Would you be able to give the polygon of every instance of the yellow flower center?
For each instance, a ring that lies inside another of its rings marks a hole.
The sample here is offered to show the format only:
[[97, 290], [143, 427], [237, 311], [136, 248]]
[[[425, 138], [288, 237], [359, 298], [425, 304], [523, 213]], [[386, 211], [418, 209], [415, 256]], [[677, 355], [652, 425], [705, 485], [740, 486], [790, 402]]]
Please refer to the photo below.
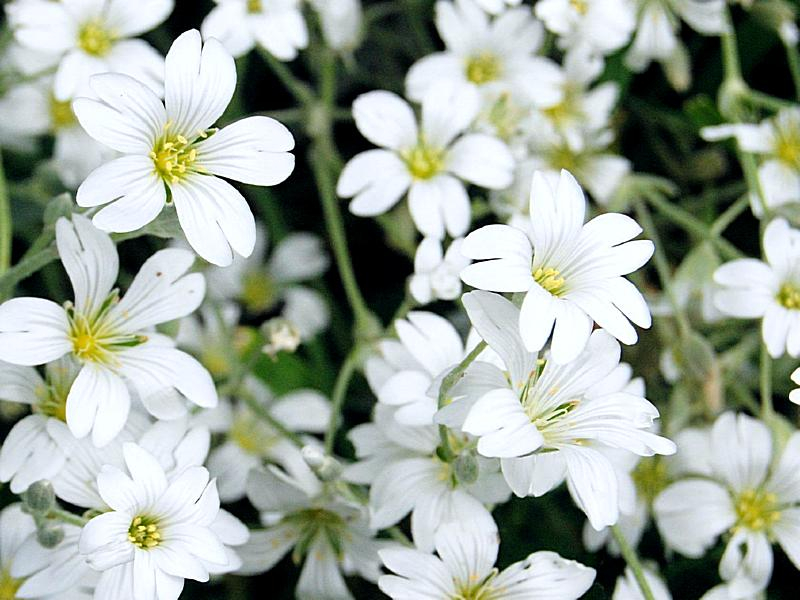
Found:
[[588, 11], [588, 4], [587, 0], [569, 0], [569, 4], [575, 11], [581, 15], [585, 15]]
[[650, 505], [662, 490], [666, 488], [669, 483], [669, 477], [667, 467], [664, 461], [657, 457], [642, 458], [631, 474], [631, 475], [639, 495], [645, 499]]
[[264, 312], [270, 308], [275, 304], [277, 291], [275, 282], [266, 271], [250, 271], [244, 275], [242, 288], [241, 299], [249, 312], [256, 313]]
[[136, 516], [132, 522], [128, 531], [128, 540], [133, 544], [139, 548], [148, 550], [157, 546], [162, 542], [162, 537], [156, 519], [146, 516]]
[[576, 175], [580, 170], [580, 156], [565, 145], [549, 149], [547, 153], [546, 158], [549, 167], [558, 171], [565, 169]]
[[565, 291], [565, 280], [557, 269], [538, 267], [532, 274], [535, 281], [548, 292], [555, 296], [562, 296]]
[[775, 128], [775, 133], [776, 137], [774, 151], [776, 158], [793, 169], [800, 170], [800, 123], [795, 120], [787, 120], [779, 121], [779, 126]]
[[491, 585], [492, 581], [498, 574], [498, 570], [495, 567], [487, 576], [483, 577], [475, 573], [470, 573], [467, 581], [455, 581], [456, 587], [456, 593], [450, 596], [450, 600], [493, 600], [498, 598], [497, 592], [503, 590], [497, 590]]
[[501, 73], [501, 64], [498, 58], [494, 54], [484, 51], [469, 58], [466, 62], [465, 72], [468, 80], [477, 85], [482, 85], [498, 79]]
[[422, 180], [426, 180], [431, 178], [440, 172], [444, 167], [444, 151], [427, 145], [422, 139], [416, 146], [400, 153], [401, 158], [404, 160], [410, 173], [415, 179]]
[[787, 282], [782, 285], [776, 298], [779, 303], [784, 307], [791, 310], [796, 310], [800, 309], [800, 289], [792, 283]]
[[735, 500], [735, 509], [737, 520], [734, 529], [745, 528], [754, 532], [766, 531], [780, 519], [781, 513], [779, 509], [776, 495], [765, 491], [749, 489], [741, 493]]
[[82, 362], [92, 362], [115, 366], [119, 363], [114, 355], [115, 351], [127, 347], [134, 347], [147, 341], [147, 336], [116, 331], [115, 324], [108, 317], [110, 309], [118, 302], [118, 292], [114, 290], [93, 315], [86, 315], [77, 312], [70, 302], [65, 307], [70, 327], [68, 337], [72, 344], [73, 355]]
[[38, 413], [50, 417], [66, 422], [66, 401], [68, 389], [61, 393], [52, 386], [42, 386], [42, 389], [37, 389], [36, 394], [40, 401], [34, 406], [33, 410]]
[[57, 130], [65, 128], [77, 122], [71, 106], [71, 101], [59, 101], [53, 96], [50, 97], [50, 110], [53, 128]]
[[247, 412], [236, 417], [233, 422], [229, 431], [229, 438], [248, 454], [257, 455], [262, 455], [279, 440], [279, 437], [267, 426], [254, 415]]
[[16, 593], [23, 583], [23, 579], [16, 579], [12, 577], [7, 569], [2, 569], [0, 572], [0, 600], [16, 600]]
[[256, 13], [260, 13], [263, 9], [261, 0], [247, 0], [246, 6], [247, 12], [251, 14]]
[[[193, 170], [200, 170], [193, 166], [197, 158], [197, 151], [183, 135], [177, 134], [165, 134], [156, 144], [150, 156], [154, 164], [156, 173], [168, 184], [174, 184], [185, 178], [187, 174]], [[169, 122], [164, 128], [168, 130], [170, 126]]]
[[78, 46], [88, 54], [99, 57], [106, 55], [110, 50], [113, 44], [115, 37], [112, 31], [106, 28], [102, 22], [98, 20], [92, 20], [84, 24], [80, 29], [78, 33]]

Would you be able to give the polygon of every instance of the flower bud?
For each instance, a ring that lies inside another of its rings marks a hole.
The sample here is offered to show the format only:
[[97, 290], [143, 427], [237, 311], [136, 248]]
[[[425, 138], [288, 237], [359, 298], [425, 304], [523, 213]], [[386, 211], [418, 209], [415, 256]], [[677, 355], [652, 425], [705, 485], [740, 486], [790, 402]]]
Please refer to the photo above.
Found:
[[22, 495], [22, 499], [25, 505], [29, 510], [31, 514], [38, 514], [43, 515], [48, 513], [55, 505], [55, 496], [52, 484], [45, 479], [32, 483]]
[[473, 483], [478, 480], [479, 472], [479, 467], [477, 459], [474, 453], [470, 452], [461, 454], [453, 461], [453, 466], [456, 477], [460, 483], [467, 484]]
[[342, 470], [341, 464], [334, 458], [323, 453], [319, 448], [310, 445], [303, 447], [301, 452], [303, 458], [308, 465], [322, 481], [331, 481], [338, 478]]
[[56, 526], [45, 525], [37, 529], [37, 540], [44, 548], [54, 548], [59, 545], [64, 538], [64, 531], [62, 527]]
[[300, 344], [301, 340], [299, 331], [291, 322], [279, 316], [268, 321], [262, 325], [262, 331], [267, 341], [267, 343], [262, 347], [262, 351], [268, 355], [274, 360], [279, 352], [285, 351], [293, 353]]

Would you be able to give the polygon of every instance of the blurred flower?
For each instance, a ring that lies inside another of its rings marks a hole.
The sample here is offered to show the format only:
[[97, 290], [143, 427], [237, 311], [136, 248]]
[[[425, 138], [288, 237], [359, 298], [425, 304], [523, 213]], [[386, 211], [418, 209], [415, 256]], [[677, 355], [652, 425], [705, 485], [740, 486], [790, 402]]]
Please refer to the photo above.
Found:
[[418, 247], [414, 261], [414, 272], [409, 281], [409, 289], [413, 298], [422, 305], [427, 304], [435, 300], [454, 300], [461, 294], [462, 288], [460, 277], [460, 271], [472, 261], [461, 254], [461, 246], [463, 239], [459, 238], [452, 241], [446, 252], [443, 255], [441, 242], [434, 238], [424, 238]]
[[631, 0], [540, 0], [534, 7], [535, 15], [543, 21], [547, 29], [559, 36], [559, 45], [563, 48], [573, 48], [585, 45], [589, 50], [607, 55], [627, 44], [636, 24], [635, 6]]

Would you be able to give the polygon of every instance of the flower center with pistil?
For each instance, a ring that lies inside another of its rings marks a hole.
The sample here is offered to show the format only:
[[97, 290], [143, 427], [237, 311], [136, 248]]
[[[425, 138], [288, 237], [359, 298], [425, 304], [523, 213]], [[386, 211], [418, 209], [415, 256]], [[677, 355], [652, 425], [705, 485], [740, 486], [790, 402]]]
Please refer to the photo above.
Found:
[[17, 592], [23, 583], [22, 579], [12, 578], [8, 569], [2, 569], [0, 572], [0, 600], [15, 600]]
[[69, 325], [69, 332], [68, 337], [72, 345], [73, 355], [82, 362], [91, 362], [115, 365], [118, 361], [114, 355], [115, 351], [125, 348], [135, 347], [147, 341], [147, 336], [137, 334], [117, 331], [114, 326], [113, 318], [109, 318], [109, 312], [118, 301], [118, 290], [113, 290], [94, 314], [88, 315], [78, 312], [70, 301], [64, 305]]
[[661, 491], [665, 489], [670, 482], [667, 467], [664, 461], [657, 457], [648, 457], [641, 460], [631, 474], [633, 480], [637, 491], [641, 497], [645, 499], [648, 504], [651, 504]]
[[776, 297], [777, 301], [784, 307], [791, 310], [796, 310], [800, 309], [800, 289], [792, 283], [787, 282], [782, 285]]
[[559, 271], [553, 268], [546, 268], [540, 267], [532, 272], [533, 279], [544, 289], [554, 296], [563, 296], [565, 289], [565, 280], [561, 275]]
[[790, 120], [789, 119], [779, 122], [781, 126], [775, 128], [775, 138], [774, 153], [777, 159], [784, 163], [794, 170], [800, 170], [800, 123], [794, 119]]
[[404, 151], [399, 154], [404, 161], [410, 173], [415, 179], [422, 180], [426, 180], [431, 178], [440, 172], [444, 166], [444, 151], [427, 145], [424, 141], [420, 140], [418, 144], [412, 148]]
[[455, 581], [456, 587], [456, 593], [450, 596], [450, 600], [493, 600], [498, 598], [497, 592], [502, 590], [497, 590], [492, 586], [492, 582], [498, 574], [498, 570], [495, 568], [486, 576], [482, 578], [478, 575], [470, 572], [468, 581]]
[[781, 517], [776, 495], [767, 491], [749, 489], [744, 491], [735, 498], [735, 509], [737, 520], [734, 529], [743, 528], [756, 532], [769, 530]]
[[262, 0], [247, 0], [246, 5], [247, 12], [251, 14], [258, 13], [262, 12], [263, 8], [262, 4]]
[[156, 143], [149, 156], [153, 162], [156, 173], [168, 184], [176, 184], [192, 170], [197, 171], [201, 169], [194, 165], [197, 158], [197, 151], [192, 142], [182, 135], [168, 133], [170, 126], [169, 122], [165, 127], [166, 133]]
[[257, 417], [248, 411], [236, 417], [233, 422], [229, 431], [229, 437], [233, 441], [245, 452], [252, 455], [262, 455], [266, 452], [279, 441], [279, 437], [272, 429], [267, 426]]
[[137, 516], [131, 523], [128, 532], [128, 540], [138, 548], [148, 550], [157, 546], [161, 543], [162, 539], [156, 519], [145, 516]]
[[59, 101], [53, 96], [50, 97], [50, 111], [53, 127], [56, 130], [62, 129], [70, 126], [76, 123], [76, 119], [71, 106], [71, 101]]
[[102, 57], [110, 51], [114, 40], [114, 36], [112, 32], [104, 26], [102, 22], [98, 20], [92, 20], [84, 24], [80, 29], [78, 33], [78, 46], [88, 54], [98, 57]]
[[569, 0], [570, 5], [577, 13], [581, 15], [585, 15], [588, 11], [588, 4], [587, 0]]
[[477, 85], [482, 85], [498, 79], [501, 72], [501, 63], [495, 55], [489, 52], [484, 51], [470, 57], [466, 62], [465, 73], [468, 80]]

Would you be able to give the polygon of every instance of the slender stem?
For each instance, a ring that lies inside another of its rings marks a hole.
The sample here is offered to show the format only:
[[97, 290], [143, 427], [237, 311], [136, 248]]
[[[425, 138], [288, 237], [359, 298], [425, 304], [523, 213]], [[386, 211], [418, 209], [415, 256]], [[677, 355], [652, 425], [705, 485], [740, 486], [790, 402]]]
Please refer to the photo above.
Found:
[[622, 533], [618, 525], [611, 525], [611, 531], [613, 536], [618, 545], [627, 564], [633, 573], [642, 594], [645, 600], [654, 600], [654, 595], [645, 577], [643, 568], [638, 556]]
[[760, 386], [761, 408], [761, 415], [762, 419], [767, 420], [775, 415], [772, 400], [772, 361], [765, 344], [762, 343], [760, 357]]
[[82, 527], [87, 523], [89, 519], [59, 508], [52, 508], [47, 514], [46, 518], [61, 521], [61, 522], [77, 526]]
[[800, 102], [800, 55], [797, 44], [784, 42], [789, 67], [795, 90], [795, 98]]
[[253, 414], [265, 422], [283, 436], [292, 442], [296, 447], [301, 448], [305, 445], [299, 435], [288, 429], [271, 415], [267, 408], [260, 403], [250, 394], [242, 394], [240, 397], [245, 403]]
[[770, 208], [767, 203], [766, 198], [761, 185], [755, 155], [739, 150], [737, 154], [748, 188], [749, 193], [757, 196], [760, 205], [762, 209], [765, 220], [769, 217]]
[[52, 242], [45, 247], [33, 253], [28, 253], [16, 264], [5, 272], [0, 278], [0, 299], [4, 299], [11, 295], [16, 285], [48, 264], [58, 258], [58, 252], [54, 243]]
[[6, 273], [10, 267], [11, 263], [11, 251], [13, 232], [12, 220], [8, 190], [6, 183], [2, 160], [2, 156], [0, 153], [0, 275]]
[[744, 100], [755, 106], [775, 111], [794, 106], [792, 102], [779, 98], [748, 88], [743, 95]]
[[673, 289], [669, 264], [663, 250], [659, 235], [645, 202], [639, 201], [635, 205], [636, 214], [646, 234], [651, 240], [655, 246], [654, 257], [654, 264], [660, 280], [662, 288], [671, 306], [681, 334], [686, 336], [691, 330], [688, 318], [679, 303]]
[[[481, 341], [468, 355], [445, 376], [440, 386], [437, 404], [438, 408], [444, 407], [446, 403], [448, 393], [452, 388], [463, 376], [466, 370], [469, 366], [480, 354], [487, 346], [486, 341]], [[441, 444], [441, 454], [443, 458], [449, 461], [454, 455], [450, 447], [447, 427], [440, 424], [439, 429]]]
[[736, 218], [750, 206], [750, 199], [746, 193], [730, 206], [714, 221], [709, 230], [710, 235], [716, 238], [720, 236], [731, 224]]
[[729, 11], [726, 6], [724, 10], [724, 14], [727, 26], [725, 31], [721, 36], [724, 76], [726, 82], [735, 81], [743, 81], [742, 77], [738, 49], [735, 29], [731, 20]]
[[278, 59], [267, 50], [258, 45], [258, 51], [263, 60], [266, 62], [273, 72], [281, 81], [290, 93], [294, 96], [296, 100], [305, 105], [311, 104], [314, 100], [314, 95], [312, 90], [307, 84], [296, 78], [287, 65]]
[[360, 355], [360, 349], [357, 345], [347, 356], [337, 376], [332, 395], [331, 406], [331, 415], [329, 424], [325, 435], [324, 442], [325, 453], [329, 455], [333, 452], [336, 431], [337, 431], [341, 421], [341, 413], [349, 384], [359, 363]]

